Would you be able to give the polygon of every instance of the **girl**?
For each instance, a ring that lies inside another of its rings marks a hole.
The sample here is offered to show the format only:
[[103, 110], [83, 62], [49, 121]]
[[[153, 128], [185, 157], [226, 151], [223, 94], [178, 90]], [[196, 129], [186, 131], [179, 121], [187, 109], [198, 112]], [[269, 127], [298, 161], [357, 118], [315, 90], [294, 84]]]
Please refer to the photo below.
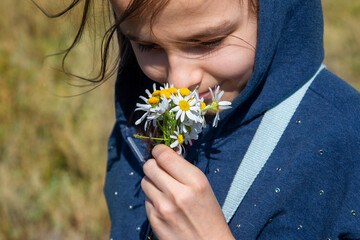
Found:
[[[110, 0], [117, 20], [110, 33], [117, 32], [120, 39], [121, 59], [115, 93], [116, 109], [116, 123], [109, 141], [109, 151], [106, 181], [104, 189], [112, 223], [110, 239], [257, 239], [360, 239], [360, 123], [360, 94], [322, 66], [323, 56], [323, 26], [321, 0], [210, 0]], [[214, 89], [218, 84], [224, 92], [223, 100], [232, 101], [232, 109], [221, 112], [218, 127], [205, 129], [199, 139], [180, 156], [164, 145], [155, 146], [149, 156], [146, 143], [132, 136], [143, 128], [136, 129], [134, 124], [138, 117], [133, 114], [139, 96], [155, 82], [172, 84], [177, 88], [185, 87], [191, 90], [198, 86], [199, 95], [209, 102], [211, 98], [209, 88]]]

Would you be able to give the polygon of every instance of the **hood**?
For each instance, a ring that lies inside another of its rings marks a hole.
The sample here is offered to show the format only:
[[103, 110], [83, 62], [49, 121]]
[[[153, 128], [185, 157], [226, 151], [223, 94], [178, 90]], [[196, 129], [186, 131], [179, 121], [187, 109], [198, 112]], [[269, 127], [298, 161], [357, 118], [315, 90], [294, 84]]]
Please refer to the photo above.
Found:
[[259, 15], [257, 48], [254, 71], [247, 85], [238, 97], [234, 100], [232, 105], [235, 110], [222, 113], [222, 125], [235, 114], [239, 125], [254, 118], [262, 114], [269, 109], [277, 105], [306, 83], [316, 72], [319, 68], [324, 58], [323, 39], [323, 20], [321, 2], [320, 0], [259, 0]]
[[[324, 58], [323, 43], [323, 22], [321, 0], [259, 0], [259, 11], [258, 38], [254, 71], [244, 90], [233, 100], [232, 109], [221, 112], [219, 125], [216, 132], [222, 132], [222, 128], [232, 128], [250, 121], [281, 102], [298, 89], [316, 73]], [[145, 89], [151, 89], [153, 82], [144, 75], [140, 69], [133, 53], [129, 51], [130, 59], [120, 68], [116, 86], [115, 98], [116, 104], [116, 115], [118, 120], [129, 122], [133, 113], [134, 108], [140, 94], [143, 95]], [[213, 132], [212, 128], [206, 128], [203, 135]], [[125, 41], [125, 45], [130, 44]]]

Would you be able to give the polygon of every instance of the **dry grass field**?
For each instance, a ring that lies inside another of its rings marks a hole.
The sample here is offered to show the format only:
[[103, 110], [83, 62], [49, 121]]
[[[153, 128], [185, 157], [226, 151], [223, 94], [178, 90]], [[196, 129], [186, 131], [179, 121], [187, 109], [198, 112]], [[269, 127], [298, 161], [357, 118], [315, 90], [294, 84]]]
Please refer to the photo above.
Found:
[[[107, 139], [114, 122], [113, 90], [114, 80], [110, 80], [95, 90], [76, 97], [68, 97], [87, 91], [90, 87], [75, 87], [66, 83], [70, 79], [58, 69], [61, 63], [61, 57], [44, 58], [48, 55], [54, 53], [68, 45], [76, 29], [78, 13], [56, 20], [47, 18], [28, 0], [1, 0], [0, 5], [0, 240], [85, 239], [107, 239], [110, 224], [103, 192], [106, 165]], [[325, 35], [326, 63], [329, 68], [360, 90], [360, 1], [348, 0], [323, 0], [325, 19]], [[87, 34], [84, 42], [70, 57], [68, 67], [79, 74], [85, 74], [96, 69], [97, 64], [88, 48], [93, 40], [98, 38]], [[38, 0], [51, 10], [62, 7], [61, 2], [50, 6], [49, 1]], [[101, 27], [101, 22], [95, 22]]]

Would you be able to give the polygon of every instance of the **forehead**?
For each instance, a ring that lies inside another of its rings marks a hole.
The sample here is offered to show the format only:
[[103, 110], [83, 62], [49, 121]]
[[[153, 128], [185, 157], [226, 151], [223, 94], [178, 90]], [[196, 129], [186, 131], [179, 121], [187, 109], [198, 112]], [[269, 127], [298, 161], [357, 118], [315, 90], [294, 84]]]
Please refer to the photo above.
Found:
[[[194, 31], [198, 28], [203, 28], [207, 26], [219, 25], [227, 21], [236, 21], [243, 15], [247, 15], [248, 11], [248, 7], [245, 2], [240, 4], [242, 0], [169, 0], [166, 5], [156, 11], [156, 4], [162, 1], [155, 0], [151, 1], [144, 1], [150, 3], [140, 14], [135, 17], [126, 20], [121, 24], [121, 28], [124, 33], [129, 32], [135, 32], [144, 34], [145, 32], [149, 33], [151, 27], [151, 31], [157, 35], [157, 32], [165, 33], [168, 32], [174, 32], [174, 28], [180, 32], [183, 31], [189, 32]], [[131, 1], [129, 0], [111, 0], [111, 1], [116, 12], [119, 16], [126, 9]], [[151, 16], [153, 21], [150, 28]]]
[[246, 0], [147, 0], [143, 1], [131, 0], [109, 0], [117, 13], [120, 14], [128, 7], [130, 3], [135, 2], [135, 4], [146, 5], [145, 11], [145, 15], [150, 15], [154, 13], [152, 11], [156, 5], [160, 3], [166, 3], [164, 9], [160, 10], [166, 10], [166, 12], [180, 13], [180, 11], [184, 11], [190, 13], [202, 12], [200, 10], [209, 9], [212, 5], [214, 6], [219, 4], [222, 5], [226, 5], [231, 2], [234, 3], [236, 2], [239, 3]]

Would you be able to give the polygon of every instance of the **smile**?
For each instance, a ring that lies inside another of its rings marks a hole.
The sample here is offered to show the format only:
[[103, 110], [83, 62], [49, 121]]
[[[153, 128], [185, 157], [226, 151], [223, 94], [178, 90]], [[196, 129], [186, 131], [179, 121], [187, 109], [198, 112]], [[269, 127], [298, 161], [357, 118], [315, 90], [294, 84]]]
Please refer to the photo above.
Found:
[[[204, 102], [205, 101], [211, 98], [211, 94], [209, 90], [208, 91], [200, 93], [199, 92], [199, 96], [200, 100], [202, 98], [204, 98]], [[215, 87], [213, 87], [212, 89], [213, 93], [215, 91]]]

